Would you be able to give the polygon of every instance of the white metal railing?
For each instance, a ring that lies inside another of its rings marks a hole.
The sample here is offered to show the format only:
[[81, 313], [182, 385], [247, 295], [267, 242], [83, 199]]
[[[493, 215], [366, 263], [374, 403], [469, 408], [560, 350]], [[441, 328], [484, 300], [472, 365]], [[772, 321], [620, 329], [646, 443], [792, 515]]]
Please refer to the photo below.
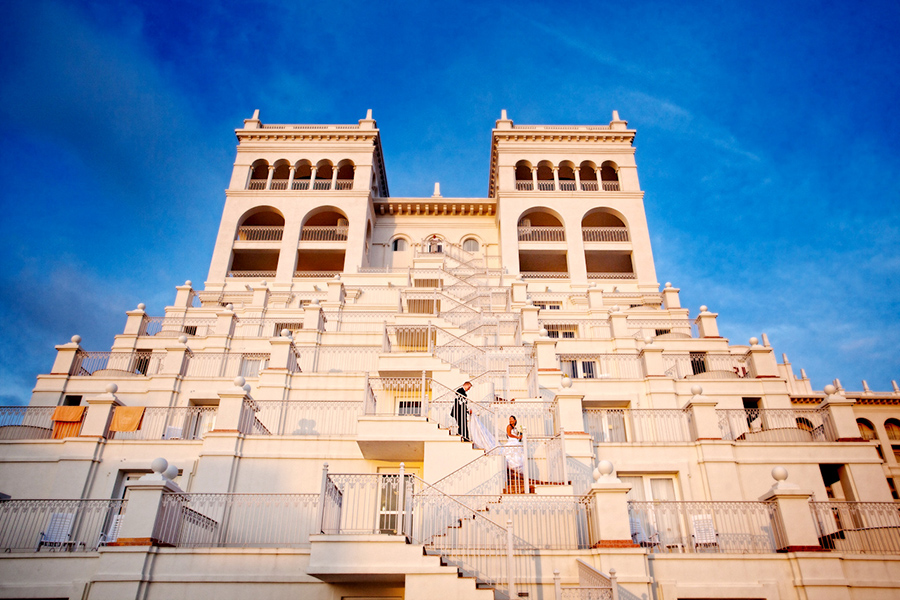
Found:
[[629, 319], [627, 323], [629, 330], [635, 332], [634, 336], [639, 339], [647, 337], [658, 337], [665, 336], [661, 339], [674, 339], [678, 338], [685, 339], [693, 337], [693, 327], [691, 321], [684, 319], [658, 320], [651, 320], [641, 319], [635, 320]]
[[186, 377], [214, 377], [219, 378], [223, 377], [232, 378], [239, 376], [254, 378], [258, 376], [260, 371], [268, 367], [270, 355], [266, 353], [216, 352], [193, 352], [189, 360], [186, 371]]
[[551, 550], [578, 549], [587, 549], [591, 547], [589, 527], [591, 517], [590, 498], [581, 496], [527, 495], [510, 495], [474, 495], [452, 496], [456, 500], [473, 510], [488, 514], [495, 522], [505, 523], [510, 519], [513, 523], [516, 537], [537, 548]]
[[713, 553], [774, 553], [777, 549], [776, 540], [781, 533], [776, 532], [777, 510], [774, 503], [746, 501], [660, 501], [644, 502], [630, 501], [629, 514], [632, 537], [634, 542], [654, 553], [708, 552]]
[[849, 502], [829, 501], [827, 502], [810, 502], [810, 508], [815, 522], [820, 543], [824, 549], [853, 554], [900, 554], [900, 510], [896, 502]]
[[523, 242], [565, 242], [565, 228], [556, 226], [518, 226], [518, 241]]
[[56, 406], [41, 407], [25, 406], [0, 406], [0, 441], [27, 439], [47, 439], [51, 438], [53, 426], [51, 419]]
[[432, 392], [432, 378], [426, 377], [424, 371], [420, 377], [369, 377], [367, 393], [371, 392], [375, 398], [372, 407], [376, 409], [378, 414], [385, 414], [409, 416], [424, 416], [428, 414], [428, 407]]
[[302, 271], [298, 270], [293, 273], [293, 277], [298, 278], [309, 278], [328, 279], [332, 278], [336, 275], [340, 274], [340, 271], [329, 271], [325, 270], [319, 271], [314, 271], [308, 270]]
[[98, 547], [114, 540], [118, 531], [118, 524], [125, 509], [126, 501], [119, 499], [56, 499], [52, 500], [36, 499], [7, 499], [0, 502], [0, 551], [11, 552], [74, 551], [96, 551]]
[[330, 226], [314, 226], [304, 225], [301, 231], [301, 241], [347, 241], [348, 226], [344, 225]]
[[303, 329], [303, 315], [295, 317], [276, 317], [256, 318], [248, 317], [238, 319], [234, 329], [233, 336], [238, 337], [280, 337], [282, 329], [287, 329], [292, 332], [296, 332]]
[[296, 436], [350, 436], [356, 434], [358, 418], [363, 413], [364, 403], [359, 401], [281, 400], [283, 401], [257, 401], [258, 411], [255, 416], [273, 435]]
[[240, 226], [237, 231], [236, 240], [243, 241], [278, 241], [282, 240], [284, 226]]
[[534, 191], [534, 184], [532, 180], [516, 180], [516, 190], [521, 191]]
[[719, 426], [723, 439], [741, 442], [833, 442], [838, 439], [828, 409], [772, 409], [746, 408], [744, 409], [717, 409]]
[[166, 351], [118, 351], [104, 352], [78, 351], [69, 374], [75, 376], [108, 375], [150, 376], [158, 374], [161, 368], [166, 355]]
[[568, 279], [570, 274], [566, 271], [522, 271], [521, 274], [524, 279]]
[[581, 187], [582, 191], [598, 191], [598, 182], [595, 180], [581, 180]]
[[562, 433], [552, 437], [534, 437], [526, 430], [523, 436], [523, 442], [527, 459], [527, 479], [533, 485], [566, 485], [571, 484], [565, 450], [565, 437]]
[[325, 372], [340, 372], [344, 373], [357, 372], [368, 372], [377, 370], [378, 356], [382, 350], [376, 346], [320, 346], [316, 348], [314, 369], [303, 369], [304, 371]]
[[516, 418], [518, 428], [527, 430], [530, 435], [543, 437], [557, 435], [558, 406], [555, 402], [494, 402], [490, 406], [496, 420], [495, 429], [500, 439], [497, 441], [506, 441], [506, 430], [511, 415]]
[[602, 181], [602, 187], [603, 191], [620, 191], [620, 185], [619, 181]]
[[250, 398], [245, 397], [241, 407], [237, 429], [241, 433], [247, 435], [271, 435], [271, 433], [260, 420], [256, 416], [259, 410], [258, 404]]
[[[470, 495], [498, 495], [510, 490], [514, 480], [521, 480], [521, 475], [511, 474], [506, 457], [511, 457], [513, 462], [521, 463], [522, 446], [507, 450], [503, 445], [489, 451], [433, 483], [434, 487], [445, 493], [456, 497]], [[518, 457], [511, 456], [513, 452], [518, 453]]]
[[132, 432], [110, 432], [109, 438], [117, 440], [200, 440], [210, 431], [214, 428], [218, 406], [190, 406], [188, 407], [145, 407], [139, 429]]
[[587, 275], [588, 279], [605, 279], [628, 280], [636, 278], [636, 274], [632, 272], [588, 272]]
[[171, 317], [150, 317], [145, 319], [139, 332], [139, 336], [176, 337], [183, 335], [203, 337], [208, 335], [214, 327], [216, 322], [216, 318], [193, 318]]
[[573, 378], [578, 379], [642, 379], [644, 375], [643, 363], [639, 355], [617, 354], [575, 354], [567, 353], [558, 355], [563, 372]]
[[264, 270], [233, 270], [228, 272], [228, 276], [234, 278], [261, 278], [276, 277], [276, 271], [272, 270], [268, 271]]
[[624, 227], [582, 227], [582, 231], [583, 241], [588, 242], [629, 242], [628, 228]]
[[316, 520], [319, 494], [245, 494], [223, 493], [167, 493], [162, 496], [153, 535], [161, 543], [177, 547], [309, 547], [309, 535], [317, 532], [318, 524]]
[[726, 354], [693, 353], [691, 354], [663, 354], [664, 367], [667, 375], [678, 379], [685, 378], [745, 378], [749, 376], [748, 362], [745, 356]]
[[586, 408], [583, 412], [585, 431], [591, 434], [595, 444], [604, 443], [622, 443], [631, 442], [635, 443], [658, 442], [688, 442], [692, 440], [687, 414], [683, 409], [642, 409], [612, 408], [608, 409]]

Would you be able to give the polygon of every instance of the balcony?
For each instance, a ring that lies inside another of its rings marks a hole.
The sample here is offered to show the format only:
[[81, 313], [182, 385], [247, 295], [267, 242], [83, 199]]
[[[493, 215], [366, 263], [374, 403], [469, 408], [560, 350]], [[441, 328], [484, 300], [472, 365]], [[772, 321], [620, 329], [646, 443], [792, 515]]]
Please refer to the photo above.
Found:
[[569, 279], [569, 273], [565, 271], [523, 271], [520, 273], [524, 279]]
[[632, 272], [587, 272], [587, 279], [603, 279], [626, 280], [631, 280], [636, 279], [636, 274]]
[[589, 409], [583, 411], [585, 431], [590, 433], [595, 444], [608, 443], [654, 443], [687, 442], [693, 441], [690, 430], [688, 413], [681, 409]]
[[206, 336], [215, 327], [216, 318], [149, 317], [145, 320], [138, 335], [152, 337], [172, 337], [176, 338], [182, 335], [193, 336]]
[[34, 439], [48, 439], [52, 437], [54, 423], [52, 416], [57, 407], [50, 406], [46, 407], [18, 406], [0, 406], [0, 441]]
[[95, 552], [99, 547], [117, 540], [119, 524], [125, 511], [127, 500], [115, 499], [65, 499], [45, 500], [7, 499], [0, 503], [0, 522], [4, 523], [0, 531], [0, 546], [7, 552]]
[[619, 181], [602, 181], [602, 187], [603, 191], [620, 191], [620, 185]]
[[233, 270], [228, 272], [228, 277], [235, 278], [262, 279], [260, 278], [274, 278], [276, 275], [276, 271], [272, 270], [259, 271], [249, 270]]
[[518, 241], [523, 242], [565, 242], [565, 228], [553, 226], [520, 226], [518, 229]]
[[242, 226], [237, 229], [236, 241], [281, 241], [283, 233], [283, 226]]
[[623, 227], [582, 227], [582, 233], [583, 241], [588, 242], [630, 242], [627, 228]]
[[[123, 440], [140, 440], [144, 441], [157, 440], [200, 440], [210, 431], [214, 428], [218, 407], [214, 406], [191, 406], [187, 407], [142, 407], [141, 416], [136, 429], [132, 431], [110, 431], [108, 439]], [[116, 413], [125, 407], [116, 407]], [[126, 407], [132, 411], [137, 407]], [[117, 421], [114, 415], [113, 427]]]
[[159, 374], [166, 355], [166, 351], [124, 351], [100, 352], [78, 351], [70, 375], [75, 376], [100, 376], [104, 375], [115, 376], [144, 376]]
[[303, 226], [301, 233], [301, 241], [347, 241], [348, 225], [335, 225], [333, 226], [327, 225], [325, 226]]
[[811, 409], [747, 409], [717, 409], [719, 426], [723, 439], [738, 442], [791, 443], [804, 442], [834, 442], [837, 438], [827, 410]]

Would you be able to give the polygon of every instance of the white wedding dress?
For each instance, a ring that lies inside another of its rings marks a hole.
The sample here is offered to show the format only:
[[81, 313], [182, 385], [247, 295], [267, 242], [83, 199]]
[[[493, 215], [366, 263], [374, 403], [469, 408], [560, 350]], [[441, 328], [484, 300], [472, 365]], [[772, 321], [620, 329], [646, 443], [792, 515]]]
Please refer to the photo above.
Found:
[[524, 461], [524, 447], [518, 438], [519, 432], [514, 426], [511, 431], [514, 436], [507, 435], [507, 441], [503, 448], [503, 453], [506, 458], [508, 468], [519, 473], [523, 473]]

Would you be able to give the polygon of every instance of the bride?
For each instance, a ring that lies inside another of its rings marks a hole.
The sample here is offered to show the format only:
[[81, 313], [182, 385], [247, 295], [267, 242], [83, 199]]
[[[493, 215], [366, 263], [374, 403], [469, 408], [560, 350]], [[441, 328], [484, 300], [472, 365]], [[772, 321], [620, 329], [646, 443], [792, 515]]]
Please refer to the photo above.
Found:
[[524, 448], [522, 445], [522, 435], [517, 428], [517, 421], [516, 417], [511, 415], [506, 430], [507, 440], [503, 452], [506, 458], [508, 467], [512, 470], [522, 473], [524, 464]]

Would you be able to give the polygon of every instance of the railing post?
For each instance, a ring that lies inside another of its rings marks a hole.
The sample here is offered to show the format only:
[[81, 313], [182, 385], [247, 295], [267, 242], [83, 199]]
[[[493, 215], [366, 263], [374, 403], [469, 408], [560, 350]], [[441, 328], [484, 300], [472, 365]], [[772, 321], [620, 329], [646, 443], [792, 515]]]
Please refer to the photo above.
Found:
[[563, 479], [562, 481], [563, 485], [568, 485], [569, 481], [567, 463], [566, 455], [565, 432], [565, 428], [560, 428], [560, 458], [562, 462], [562, 467]]
[[427, 416], [427, 404], [426, 381], [426, 372], [427, 371], [423, 370], [421, 376], [421, 388], [420, 395], [421, 393], [420, 410], [420, 416]]
[[528, 438], [526, 428], [523, 424], [522, 431], [523, 461], [523, 465], [524, 493], [527, 494], [530, 492], [529, 469], [528, 452]]
[[429, 319], [428, 323], [427, 336], [427, 343], [428, 353], [434, 353], [434, 347], [432, 337], [432, 330], [433, 326], [431, 321]]
[[317, 509], [317, 516], [316, 521], [318, 525], [317, 529], [319, 533], [324, 533], [323, 529], [324, 527], [324, 511], [326, 495], [326, 490], [328, 475], [328, 463], [324, 461], [323, 466], [322, 477], [319, 501]]
[[405, 511], [404, 507], [405, 501], [405, 463], [401, 462], [399, 468], [398, 497], [399, 495], [397, 521], [395, 529], [395, 534], [400, 535], [404, 533], [403, 528], [403, 524], [405, 520]]
[[514, 544], [513, 523], [511, 519], [507, 519], [507, 572], [508, 580], [509, 598], [513, 599], [517, 597], [516, 590], [514, 566], [515, 566]]
[[618, 600], [619, 598], [616, 570], [615, 568], [609, 568], [609, 575], [610, 583], [612, 591], [612, 600]]
[[560, 572], [557, 568], [553, 571], [554, 591], [555, 600], [561, 600], [561, 591]]

